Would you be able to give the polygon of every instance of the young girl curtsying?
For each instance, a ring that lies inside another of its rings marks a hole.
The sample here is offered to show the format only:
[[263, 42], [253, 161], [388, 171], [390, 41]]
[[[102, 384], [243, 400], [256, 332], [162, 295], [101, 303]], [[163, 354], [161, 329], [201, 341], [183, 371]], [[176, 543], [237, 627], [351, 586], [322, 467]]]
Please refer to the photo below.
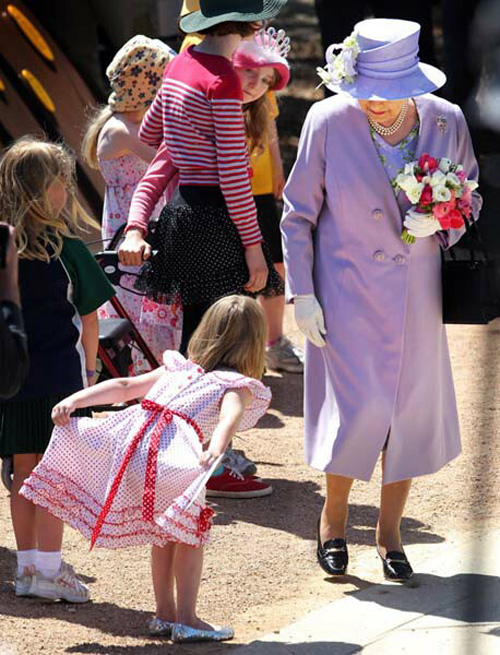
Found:
[[[153, 544], [152, 572], [157, 608], [150, 629], [151, 634], [171, 636], [173, 641], [219, 641], [233, 638], [233, 630], [213, 626], [196, 617], [196, 603], [201, 577], [204, 545], [210, 532], [212, 511], [205, 506], [204, 483], [220, 459], [236, 430], [251, 428], [266, 411], [270, 401], [271, 393], [258, 379], [263, 374], [266, 330], [263, 312], [255, 300], [241, 296], [228, 296], [216, 302], [207, 311], [189, 343], [188, 359], [173, 351], [165, 352], [163, 367], [138, 377], [109, 380], [66, 398], [53, 409], [53, 419], [57, 426], [46, 454], [22, 489], [23, 496], [43, 507], [78, 530], [96, 546], [114, 548]], [[75, 410], [95, 404], [122, 402], [143, 397], [142, 403], [103, 419], [69, 418]], [[174, 578], [178, 597], [174, 598]]]
[[[262, 27], [262, 21], [276, 15], [287, 0], [263, 0], [260, 4], [249, 0], [219, 0], [215, 1], [201, 0], [200, 9], [183, 17], [179, 24], [183, 31], [205, 33], [203, 44], [188, 48], [170, 63], [163, 80], [162, 86], [141, 125], [140, 138], [151, 146], [166, 145], [173, 164], [179, 172], [179, 185], [172, 199], [162, 211], [152, 242], [153, 248], [159, 252], [144, 263], [138, 287], [154, 300], [167, 304], [179, 299], [183, 306], [183, 329], [180, 351], [185, 352], [189, 338], [206, 310], [217, 298], [233, 293], [262, 293], [268, 296], [283, 292], [283, 282], [273, 266], [270, 256], [265, 257], [249, 180], [248, 161], [243, 117], [241, 84], [230, 60], [241, 41]], [[129, 219], [126, 238], [120, 249], [122, 264], [139, 264], [146, 249], [144, 227]]]
[[72, 567], [61, 560], [63, 525], [61, 521], [19, 495], [19, 489], [40, 460], [49, 442], [52, 430], [51, 411], [54, 405], [67, 395], [93, 383], [98, 345], [97, 308], [114, 295], [114, 291], [85, 245], [73, 235], [99, 226], [84, 214], [75, 197], [75, 160], [63, 146], [27, 137], [14, 143], [0, 159], [0, 216], [14, 227], [19, 251], [19, 280], [22, 302], [22, 311], [28, 339], [30, 365], [27, 378], [16, 396], [0, 404], [0, 457], [13, 457], [14, 475], [11, 497], [11, 514], [17, 549], [16, 596], [33, 596], [79, 603], [89, 600], [88, 588], [76, 578]]
[[[160, 40], [137, 35], [124, 44], [116, 54], [106, 70], [106, 74], [112, 90], [106, 105], [97, 110], [88, 125], [82, 148], [83, 154], [89, 165], [99, 170], [105, 182], [105, 193], [101, 231], [105, 248], [119, 229], [126, 223], [133, 193], [157, 150], [141, 142], [138, 136], [139, 127], [143, 117], [159, 89], [164, 69], [176, 53]], [[138, 268], [121, 268], [129, 274], [121, 276], [120, 286], [116, 288], [117, 296], [133, 322], [138, 328], [155, 357], [160, 361], [163, 351], [177, 347], [180, 340], [180, 312], [176, 305], [165, 307], [144, 299], [134, 288]], [[133, 365], [130, 372], [135, 375], [151, 369], [140, 350], [132, 349]], [[111, 304], [106, 304], [99, 311], [100, 318], [118, 318]], [[156, 219], [162, 206], [152, 208], [152, 219]]]

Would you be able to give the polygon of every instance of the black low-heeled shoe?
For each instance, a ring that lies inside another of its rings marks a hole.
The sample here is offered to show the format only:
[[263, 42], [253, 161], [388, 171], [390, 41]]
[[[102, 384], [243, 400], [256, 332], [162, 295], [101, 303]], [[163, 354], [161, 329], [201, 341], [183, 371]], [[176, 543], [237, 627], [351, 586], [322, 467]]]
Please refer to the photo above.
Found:
[[347, 570], [348, 562], [348, 553], [346, 541], [340, 538], [328, 540], [322, 545], [320, 535], [320, 521], [318, 521], [317, 536], [317, 558], [321, 567], [328, 575], [337, 576], [345, 575]]
[[411, 579], [413, 575], [413, 570], [404, 552], [398, 551], [391, 551], [387, 553], [385, 557], [380, 553], [377, 547], [377, 552], [383, 563], [383, 571], [385, 579], [394, 582], [405, 582]]

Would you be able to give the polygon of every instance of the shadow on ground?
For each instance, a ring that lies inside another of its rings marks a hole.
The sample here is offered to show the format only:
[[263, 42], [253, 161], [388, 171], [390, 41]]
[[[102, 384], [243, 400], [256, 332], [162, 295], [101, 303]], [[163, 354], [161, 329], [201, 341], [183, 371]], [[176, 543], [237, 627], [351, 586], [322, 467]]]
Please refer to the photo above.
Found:
[[[229, 525], [238, 521], [287, 532], [306, 540], [316, 540], [316, 523], [321, 511], [324, 500], [318, 484], [312, 481], [300, 481], [277, 479], [266, 477], [266, 481], [273, 486], [274, 492], [272, 496], [258, 499], [251, 503], [244, 500], [227, 499], [210, 502], [218, 510], [213, 522], [217, 525]], [[373, 545], [375, 541], [375, 529], [378, 517], [378, 507], [362, 504], [351, 504], [349, 511], [349, 526], [347, 534], [348, 543], [354, 545]], [[433, 543], [440, 543], [444, 541], [443, 537], [431, 531], [428, 525], [414, 518], [404, 517], [402, 523], [402, 536], [404, 544]]]
[[[159, 655], [165, 653], [167, 648], [169, 654], [198, 655], [196, 654], [211, 655], [229, 653], [237, 653], [241, 645], [239, 644], [223, 643], [215, 645], [203, 644], [176, 645], [162, 646], [155, 645], [135, 646], [102, 646], [97, 643], [83, 643], [66, 649], [66, 653], [94, 655]], [[276, 642], [264, 642], [256, 641], [245, 648], [245, 655], [257, 655], [265, 648], [266, 655], [351, 655], [362, 652], [359, 645], [340, 642], [322, 642], [291, 644], [284, 644]]]
[[[426, 574], [415, 574], [411, 587], [390, 585], [376, 585], [359, 591], [345, 592], [361, 602], [373, 602], [386, 608], [455, 620], [471, 624], [500, 622], [500, 577], [480, 574], [462, 573], [448, 577]], [[489, 634], [500, 636], [494, 628]]]

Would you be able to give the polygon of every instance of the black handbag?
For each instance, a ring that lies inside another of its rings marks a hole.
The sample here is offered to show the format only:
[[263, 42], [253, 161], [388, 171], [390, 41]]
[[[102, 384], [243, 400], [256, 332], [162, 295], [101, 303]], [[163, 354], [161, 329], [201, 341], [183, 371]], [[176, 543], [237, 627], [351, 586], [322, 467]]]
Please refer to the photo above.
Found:
[[481, 239], [477, 224], [473, 221], [469, 222], [465, 218], [466, 233], [458, 243], [446, 251], [442, 251], [442, 283], [443, 323], [452, 324], [486, 324], [500, 315], [500, 261], [499, 256], [488, 251]]

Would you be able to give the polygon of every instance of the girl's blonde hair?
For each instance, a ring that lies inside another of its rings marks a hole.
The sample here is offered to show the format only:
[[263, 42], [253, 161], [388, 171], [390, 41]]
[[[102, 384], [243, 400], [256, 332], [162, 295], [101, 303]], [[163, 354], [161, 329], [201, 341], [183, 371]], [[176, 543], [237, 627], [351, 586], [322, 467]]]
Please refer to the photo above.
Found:
[[[244, 106], [244, 114], [246, 134], [249, 142], [249, 155], [255, 154], [260, 155], [264, 149], [268, 142], [268, 135], [271, 112], [271, 107], [267, 91], [258, 99]], [[279, 78], [277, 71], [273, 69], [273, 80], [269, 87], [270, 92], [278, 82]]]
[[207, 372], [224, 367], [233, 369], [244, 375], [258, 379], [262, 377], [264, 371], [266, 328], [265, 316], [257, 301], [246, 296], [232, 295], [220, 299], [206, 311], [200, 324], [191, 338], [188, 348], [188, 358], [199, 365]]
[[114, 115], [113, 109], [108, 105], [104, 105], [95, 109], [91, 114], [88, 121], [85, 135], [82, 144], [82, 155], [87, 164], [94, 169], [99, 169], [97, 154], [97, 148], [99, 135], [106, 122]]
[[[4, 153], [0, 161], [0, 215], [6, 222], [15, 227], [19, 256], [26, 259], [47, 261], [60, 254], [63, 244], [63, 236], [74, 236], [78, 232], [90, 232], [89, 228], [99, 229], [99, 225], [85, 211], [76, 197], [75, 159], [68, 149], [61, 144], [51, 143], [33, 136], [26, 136], [16, 141]], [[60, 179], [66, 187], [70, 199], [61, 213], [55, 217], [47, 196], [47, 190], [51, 184]]]

